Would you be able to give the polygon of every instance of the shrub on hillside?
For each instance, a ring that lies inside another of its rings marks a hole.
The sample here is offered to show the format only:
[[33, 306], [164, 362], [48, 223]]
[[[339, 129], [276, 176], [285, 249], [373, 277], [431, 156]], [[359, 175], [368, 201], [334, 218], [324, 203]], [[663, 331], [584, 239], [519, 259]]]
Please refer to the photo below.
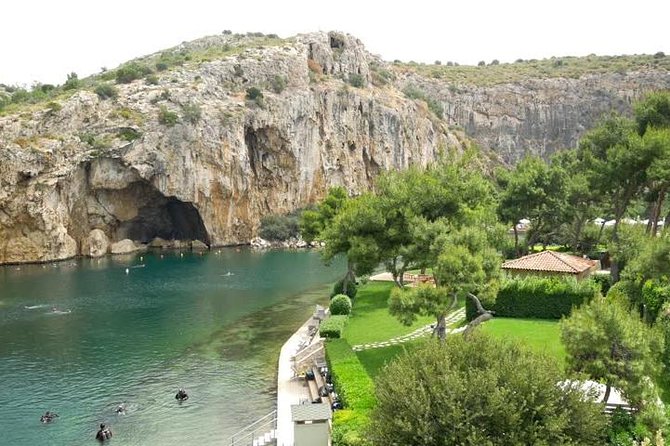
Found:
[[186, 104], [182, 106], [182, 113], [183, 120], [192, 124], [196, 124], [201, 118], [202, 114], [201, 108], [196, 104]]
[[[600, 292], [598, 285], [591, 280], [577, 281], [572, 278], [527, 276], [511, 278], [504, 281], [498, 292], [494, 302], [483, 300], [482, 304], [486, 309], [495, 311], [497, 316], [502, 317], [525, 318], [558, 319], [571, 313], [572, 308], [588, 302]], [[476, 315], [476, 310], [469, 298], [466, 302], [466, 318], [471, 321]]]
[[332, 315], [326, 319], [322, 322], [319, 328], [320, 335], [325, 338], [329, 338], [334, 339], [341, 338], [348, 319], [348, 315]]
[[351, 299], [347, 295], [343, 294], [338, 294], [331, 299], [329, 308], [332, 315], [349, 315], [351, 311], [352, 307]]
[[364, 88], [366, 85], [366, 81], [364, 77], [362, 75], [353, 73], [355, 74], [350, 74], [348, 78], [348, 83], [354, 87], [359, 88]]
[[357, 286], [355, 282], [349, 281], [347, 287], [347, 291], [348, 292], [344, 293], [344, 279], [341, 279], [334, 284], [332, 292], [330, 297], [332, 298], [339, 294], [346, 294], [350, 299], [354, 299], [357, 293]]
[[287, 84], [287, 80], [286, 77], [278, 75], [277, 75], [272, 79], [271, 84], [272, 89], [275, 93], [279, 94], [285, 90]]
[[118, 90], [112, 85], [104, 83], [106, 84], [101, 84], [97, 86], [94, 91], [98, 96], [99, 98], [103, 100], [115, 98], [118, 96]]
[[158, 119], [159, 123], [170, 127], [174, 126], [178, 120], [178, 115], [174, 112], [169, 111], [165, 106], [161, 106], [159, 110]]
[[152, 72], [150, 68], [144, 65], [140, 64], [136, 62], [131, 62], [124, 65], [115, 71], [115, 76], [117, 83], [129, 83], [133, 81], [144, 77]]

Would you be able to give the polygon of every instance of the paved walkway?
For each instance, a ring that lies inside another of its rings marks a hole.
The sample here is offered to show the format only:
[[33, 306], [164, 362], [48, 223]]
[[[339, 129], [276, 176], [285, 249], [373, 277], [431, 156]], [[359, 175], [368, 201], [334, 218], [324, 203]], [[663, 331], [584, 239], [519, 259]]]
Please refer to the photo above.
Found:
[[[294, 377], [294, 373], [292, 367], [292, 359], [301, 346], [303, 346], [310, 338], [308, 330], [311, 321], [311, 317], [295, 332], [281, 348], [278, 364], [277, 387], [277, 425], [276, 432], [277, 446], [293, 446], [294, 442], [294, 437], [293, 424], [291, 416], [291, 405], [298, 404], [309, 399], [309, 391], [305, 383], [305, 380]], [[318, 342], [320, 338], [314, 337], [313, 341]]]
[[[392, 338], [390, 340], [356, 345], [352, 346], [353, 351], [360, 351], [377, 348], [382, 348], [407, 342], [432, 333], [433, 327], [429, 324], [405, 335]], [[449, 314], [446, 318], [446, 324], [450, 325], [465, 319], [465, 309], [461, 308]], [[448, 334], [459, 333], [465, 329], [465, 326], [454, 329], [447, 328], [446, 333]]]

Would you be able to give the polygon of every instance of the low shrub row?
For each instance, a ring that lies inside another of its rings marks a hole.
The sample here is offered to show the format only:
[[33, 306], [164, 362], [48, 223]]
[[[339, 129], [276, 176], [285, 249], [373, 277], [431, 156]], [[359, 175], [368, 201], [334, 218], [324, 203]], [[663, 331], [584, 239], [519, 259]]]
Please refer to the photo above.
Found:
[[321, 336], [325, 338], [336, 339], [341, 338], [348, 319], [348, 315], [332, 315], [321, 323], [319, 330]]
[[337, 446], [360, 446], [369, 444], [362, 434], [369, 421], [369, 414], [376, 404], [374, 383], [346, 340], [342, 339], [337, 339], [326, 342], [327, 359], [329, 368], [332, 375], [335, 388], [345, 408], [334, 413], [333, 428], [333, 444]]
[[[486, 309], [495, 311], [497, 317], [559, 319], [563, 316], [570, 314], [572, 308], [590, 300], [600, 293], [600, 285], [590, 280], [578, 281], [572, 278], [548, 277], [529, 277], [509, 278], [503, 283], [494, 301], [481, 301]], [[466, 318], [471, 321], [476, 315], [476, 309], [469, 298], [466, 302]]]

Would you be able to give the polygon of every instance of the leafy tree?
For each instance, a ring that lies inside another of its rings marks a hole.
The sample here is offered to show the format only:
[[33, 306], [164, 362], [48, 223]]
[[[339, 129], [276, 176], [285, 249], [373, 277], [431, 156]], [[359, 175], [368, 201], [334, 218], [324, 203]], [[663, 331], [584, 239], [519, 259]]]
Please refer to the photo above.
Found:
[[[642, 139], [636, 131], [636, 125], [634, 121], [614, 115], [603, 121], [584, 136], [580, 142], [578, 156], [588, 170], [589, 182], [593, 190], [601, 195], [610, 208], [615, 220], [612, 235], [613, 242], [618, 242], [618, 233], [619, 223], [632, 201], [641, 191], [647, 183], [649, 169], [654, 159], [650, 146], [644, 144]], [[615, 260], [611, 269], [613, 282], [619, 281], [619, 265]]]
[[593, 379], [604, 382], [606, 389], [603, 401], [607, 401], [613, 386], [619, 388], [631, 404], [639, 409], [644, 409], [646, 404], [653, 405], [657, 398], [651, 380], [659, 373], [658, 360], [663, 347], [663, 340], [657, 331], [650, 328], [641, 321], [638, 315], [627, 308], [625, 303], [618, 299], [606, 299], [599, 298], [573, 311], [570, 317], [560, 322], [561, 338], [566, 347], [569, 365], [572, 370], [586, 373]]
[[654, 92], [649, 94], [641, 101], [637, 102], [634, 106], [635, 120], [637, 124], [637, 130], [640, 135], [644, 135], [649, 128], [670, 128], [670, 92]]
[[577, 385], [556, 383], [566, 382], [566, 378], [554, 360], [520, 346], [476, 333], [467, 340], [459, 336], [450, 337], [443, 343], [428, 342], [419, 348], [399, 357], [387, 366], [377, 379], [376, 385], [377, 405], [371, 415], [370, 437], [373, 445], [411, 445], [434, 446], [459, 445], [603, 445], [606, 421], [599, 405], [587, 398]]
[[484, 230], [472, 227], [452, 231], [438, 236], [433, 248], [436, 252], [434, 265], [435, 271], [436, 287], [418, 287], [410, 289], [394, 289], [389, 300], [389, 312], [404, 324], [411, 325], [416, 319], [417, 315], [430, 315], [436, 318], [435, 334], [442, 340], [446, 334], [446, 314], [455, 304], [458, 297], [464, 298], [467, 294], [495, 294], [499, 273], [500, 257], [491, 246]]
[[520, 255], [516, 225], [521, 218], [528, 218], [531, 222], [531, 228], [527, 236], [527, 241], [530, 247], [537, 241], [543, 240], [546, 244], [559, 225], [562, 217], [561, 213], [565, 205], [565, 187], [566, 182], [565, 171], [558, 166], [552, 169], [547, 163], [538, 157], [525, 157], [511, 172], [505, 171], [499, 171], [497, 176], [498, 184], [501, 190], [498, 213], [503, 221], [513, 225], [515, 237], [515, 252]]
[[310, 242], [319, 239], [321, 234], [324, 230], [332, 221], [344, 204], [349, 199], [346, 190], [342, 187], [334, 187], [329, 190], [327, 195], [316, 207], [316, 209], [310, 209], [306, 210], [301, 214], [300, 221], [300, 230], [302, 237], [305, 241]]
[[370, 274], [380, 262], [379, 248], [376, 241], [384, 231], [385, 220], [376, 203], [376, 198], [370, 194], [365, 194], [353, 199], [345, 201], [342, 207], [334, 217], [331, 223], [327, 225], [320, 235], [325, 244], [322, 254], [324, 261], [329, 262], [336, 256], [342, 254], [347, 257], [347, 270], [342, 293], [347, 294], [347, 283], [353, 281], [356, 275]]

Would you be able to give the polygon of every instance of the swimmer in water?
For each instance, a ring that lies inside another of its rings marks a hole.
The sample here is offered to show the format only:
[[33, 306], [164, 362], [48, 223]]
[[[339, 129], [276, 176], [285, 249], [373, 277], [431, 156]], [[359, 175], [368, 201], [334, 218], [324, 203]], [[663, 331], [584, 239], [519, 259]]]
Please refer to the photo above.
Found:
[[115, 409], [115, 413], [118, 414], [125, 414], [126, 410], [122, 403]]
[[54, 412], [46, 411], [44, 415], [41, 416], [40, 421], [43, 423], [49, 423], [53, 422], [56, 417], [60, 417], [55, 413]]
[[111, 438], [112, 437], [112, 433], [110, 428], [108, 427], [103, 423], [102, 423], [99, 430], [96, 434], [96, 439], [102, 442]]
[[180, 388], [175, 396], [175, 397], [179, 402], [187, 400], [189, 397], [187, 393], [181, 388]]

